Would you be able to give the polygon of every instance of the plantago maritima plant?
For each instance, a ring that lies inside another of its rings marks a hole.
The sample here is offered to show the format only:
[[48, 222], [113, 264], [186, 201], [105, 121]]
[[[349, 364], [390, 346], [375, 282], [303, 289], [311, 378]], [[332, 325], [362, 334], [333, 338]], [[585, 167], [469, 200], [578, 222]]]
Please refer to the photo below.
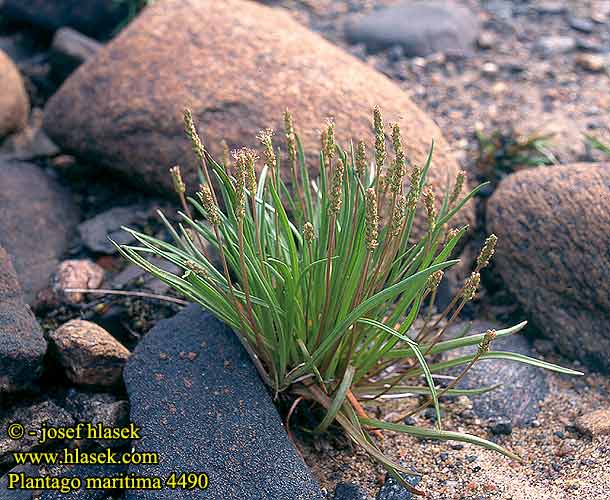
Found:
[[[463, 171], [440, 199], [425, 182], [432, 159], [432, 147], [425, 165], [411, 164], [404, 154], [399, 125], [392, 125], [392, 150], [386, 150], [384, 126], [379, 108], [374, 112], [374, 157], [369, 161], [364, 141], [346, 151], [336, 144], [334, 124], [329, 122], [322, 133], [319, 174], [315, 182], [309, 178], [305, 157], [290, 114], [284, 115], [288, 167], [281, 166], [282, 154], [274, 149], [270, 129], [259, 134], [265, 164], [256, 179], [258, 155], [247, 147], [233, 152], [233, 161], [225, 157], [222, 165], [213, 160], [201, 142], [189, 111], [185, 112], [186, 130], [200, 163], [201, 187], [179, 214], [183, 220], [176, 229], [162, 216], [174, 241], [170, 243], [128, 229], [140, 246], [119, 246], [122, 254], [166, 283], [189, 300], [199, 303], [231, 327], [249, 354], [260, 375], [276, 397], [281, 392], [294, 399], [292, 409], [303, 399], [317, 403], [325, 412], [315, 431], [323, 432], [334, 423], [408, 488], [419, 493], [398, 474], [414, 474], [382, 453], [378, 438], [383, 430], [401, 432], [423, 438], [470, 442], [516, 458], [514, 454], [494, 443], [472, 435], [443, 430], [439, 406], [440, 396], [477, 395], [491, 388], [464, 390], [455, 386], [476, 361], [490, 358], [517, 361], [565, 373], [577, 373], [518, 354], [491, 350], [492, 341], [516, 333], [525, 326], [525, 322], [507, 329], [445, 339], [447, 328], [478, 291], [481, 269], [487, 265], [497, 243], [493, 234], [487, 240], [472, 274], [448, 307], [437, 317], [431, 315], [436, 293], [445, 269], [458, 262], [450, 256], [467, 228], [450, 228], [451, 218], [476, 194], [476, 189], [462, 197]], [[432, 405], [436, 413], [436, 428], [424, 428], [370, 418], [362, 402], [416, 394], [426, 398], [411, 414]], [[181, 267], [183, 275], [170, 274], [147, 261], [144, 256], [152, 253]], [[479, 345], [477, 352], [447, 360], [441, 354], [461, 347]], [[427, 231], [421, 236], [414, 229], [414, 219], [419, 209], [427, 216]], [[444, 370], [461, 369], [448, 385], [441, 387], [436, 379]], [[201, 239], [219, 254], [219, 269], [213, 266]], [[173, 169], [174, 183], [183, 202], [183, 186], [178, 169]], [[292, 185], [284, 184], [281, 168], [286, 168]]]

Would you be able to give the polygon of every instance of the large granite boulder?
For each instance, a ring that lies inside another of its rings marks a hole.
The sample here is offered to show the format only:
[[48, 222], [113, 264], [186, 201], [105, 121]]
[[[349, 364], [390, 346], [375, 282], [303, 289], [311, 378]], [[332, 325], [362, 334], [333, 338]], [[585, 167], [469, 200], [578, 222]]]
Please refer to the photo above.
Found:
[[198, 306], [190, 306], [175, 317], [158, 323], [139, 344], [126, 366], [124, 376], [131, 405], [131, 420], [142, 428], [142, 439], [132, 443], [137, 450], [156, 451], [160, 457], [159, 465], [130, 466], [129, 473], [167, 477], [172, 472], [206, 472], [209, 477], [209, 488], [204, 491], [138, 491], [126, 491], [126, 499], [206, 498], [213, 500], [315, 500], [323, 498], [319, 487], [289, 441], [269, 395], [244, 349], [231, 331]]
[[0, 50], [0, 93], [0, 139], [4, 138], [7, 134], [22, 129], [27, 124], [29, 109], [29, 101], [22, 78], [18, 70], [14, 64], [4, 51]]
[[[73, 74], [47, 104], [44, 127], [52, 139], [65, 149], [91, 160], [102, 168], [119, 170], [140, 186], [159, 191], [173, 190], [168, 168], [180, 163], [192, 187], [196, 186], [196, 159], [183, 132], [182, 113], [185, 106], [191, 107], [206, 145], [215, 157], [220, 158], [223, 138], [233, 148], [245, 145], [257, 145], [256, 135], [263, 127], [275, 128], [278, 142], [282, 139], [282, 114], [287, 107], [294, 113], [296, 125], [311, 164], [317, 171], [320, 130], [328, 116], [335, 119], [339, 144], [347, 146], [349, 139], [365, 138], [372, 144], [371, 120], [373, 106], [378, 105], [384, 110], [387, 121], [398, 121], [401, 125], [409, 157], [421, 163], [427, 155], [432, 139], [436, 140], [435, 157], [429, 178], [440, 190], [456, 177], [458, 167], [438, 127], [401, 89], [387, 78], [299, 24], [283, 11], [245, 0], [164, 0], [149, 7], [116, 38]], [[466, 218], [473, 218], [470, 206], [464, 213]]]
[[11, 391], [21, 391], [31, 389], [36, 382], [42, 371], [42, 364], [47, 345], [42, 331], [29, 307], [24, 303], [20, 288], [15, 273], [8, 255], [4, 249], [0, 246], [0, 393]]
[[25, 163], [0, 161], [0, 245], [4, 247], [10, 256], [27, 302], [32, 304], [38, 291], [48, 286], [50, 277], [54, 272], [61, 256], [69, 247], [71, 238], [79, 219], [79, 209], [74, 205], [68, 192], [36, 165]]
[[488, 230], [498, 235], [499, 239], [495, 263], [507, 287], [530, 315], [540, 330], [554, 341], [557, 348], [568, 356], [579, 359], [591, 367], [610, 371], [610, 163], [600, 164], [580, 164], [544, 167], [522, 171], [507, 178], [502, 182], [488, 203], [487, 216]]

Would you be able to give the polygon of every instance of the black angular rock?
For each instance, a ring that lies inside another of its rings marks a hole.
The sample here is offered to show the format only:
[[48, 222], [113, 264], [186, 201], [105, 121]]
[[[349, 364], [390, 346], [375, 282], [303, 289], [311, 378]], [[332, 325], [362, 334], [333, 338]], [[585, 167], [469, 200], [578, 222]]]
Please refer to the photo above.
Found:
[[24, 302], [15, 273], [8, 255], [4, 249], [0, 246], [0, 393], [4, 392], [21, 391], [31, 389], [36, 382], [42, 371], [42, 364], [47, 346], [43, 333], [32, 312]]
[[[74, 421], [71, 415], [51, 400], [36, 403], [30, 406], [23, 404], [7, 412], [0, 412], [0, 467], [14, 465], [15, 460], [13, 454], [17, 452], [35, 452], [40, 451], [48, 447], [49, 443], [39, 443], [41, 426], [44, 422], [48, 427], [64, 427], [73, 425]], [[9, 439], [6, 428], [14, 422], [21, 423], [26, 431], [23, 438], [17, 440]], [[36, 431], [35, 436], [30, 435], [28, 431]]]
[[[46, 474], [54, 477], [78, 477], [81, 481], [85, 486], [87, 478], [96, 477], [117, 477], [126, 472], [126, 466], [122, 465], [105, 465], [69, 465], [55, 466], [46, 472]], [[37, 500], [108, 500], [110, 493], [117, 493], [117, 490], [110, 490], [103, 488], [99, 489], [95, 488], [96, 485], [92, 483], [92, 488], [81, 488], [73, 491], [67, 494], [63, 494], [57, 491], [49, 490], [43, 491], [41, 495]]]
[[435, 52], [450, 52], [467, 53], [471, 51], [477, 37], [479, 29], [477, 18], [465, 7], [442, 1], [420, 1], [403, 3], [374, 11], [363, 18], [355, 19], [347, 25], [347, 36], [351, 43], [364, 43], [369, 51], [374, 52], [396, 46], [401, 46], [406, 56], [426, 56]]
[[342, 482], [337, 485], [335, 489], [333, 500], [369, 500], [368, 494], [361, 488], [357, 485], [352, 483], [348, 483]]
[[160, 454], [160, 464], [156, 466], [131, 466], [129, 473], [166, 476], [173, 471], [206, 472], [209, 476], [209, 488], [204, 492], [190, 491], [126, 491], [126, 500], [204, 498], [212, 500], [314, 500], [323, 498], [319, 487], [289, 441], [268, 392], [239, 342], [230, 330], [198, 306], [188, 307], [172, 319], [161, 321], [150, 331], [136, 349], [126, 366], [124, 376], [131, 405], [131, 420], [142, 428], [143, 439], [133, 443], [137, 450], [154, 450]]
[[29, 305], [33, 303], [37, 292], [46, 287], [59, 261], [59, 257], [68, 249], [72, 235], [79, 219], [79, 211], [72, 201], [70, 194], [40, 168], [33, 164], [17, 162], [0, 161], [0, 244], [10, 256], [25, 298]]
[[0, 477], [0, 497], [3, 500], [32, 500], [32, 492], [28, 490], [18, 489], [14, 488], [8, 489], [9, 483], [9, 473], [16, 474], [25, 473], [23, 474], [32, 475], [37, 472], [37, 467], [30, 465], [20, 465], [7, 472], [4, 476]]
[[[414, 500], [416, 497], [406, 488], [395, 479], [388, 474], [387, 473], [384, 483], [377, 496], [377, 500]], [[420, 480], [419, 476], [406, 476], [405, 474], [404, 478], [408, 483], [415, 487], [419, 484]]]
[[116, 29], [120, 22], [128, 16], [128, 3], [104, 0], [4, 0], [0, 11], [4, 17], [15, 21], [28, 23], [52, 32], [63, 26], [69, 26], [91, 36], [98, 37], [107, 37]]

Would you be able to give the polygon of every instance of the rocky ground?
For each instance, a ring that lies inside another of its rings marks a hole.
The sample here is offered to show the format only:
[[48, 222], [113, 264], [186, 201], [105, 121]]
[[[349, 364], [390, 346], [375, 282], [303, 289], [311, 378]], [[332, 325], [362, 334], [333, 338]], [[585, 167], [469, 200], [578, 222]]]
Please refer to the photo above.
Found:
[[[364, 43], [350, 43], [345, 27], [381, 7], [398, 3], [391, 0], [356, 0], [345, 2], [326, 0], [277, 0], [271, 3], [285, 7], [292, 15], [396, 81], [414, 101], [431, 114], [451, 144], [462, 164], [473, 175], [482, 175], [475, 168], [478, 153], [477, 130], [488, 135], [497, 130], [518, 135], [551, 135], [546, 145], [552, 162], [568, 163], [600, 157], [587, 144], [583, 133], [607, 135], [610, 122], [608, 87], [608, 53], [610, 41], [610, 30], [608, 24], [609, 2], [589, 0], [575, 1], [554, 1], [460, 0], [455, 3], [468, 7], [480, 24], [475, 46], [469, 54], [436, 52], [408, 58], [399, 44], [370, 53]], [[400, 40], [400, 23], [387, 25], [391, 37]]]
[[[415, 482], [434, 499], [545, 499], [606, 498], [610, 487], [610, 379], [610, 287], [610, 166], [605, 155], [591, 147], [584, 134], [610, 138], [610, 2], [606, 0], [508, 1], [455, 0], [439, 14], [411, 1], [386, 15], [384, 10], [402, 2], [391, 0], [231, 0], [222, 5], [195, 7], [196, 0], [163, 0], [126, 27], [119, 40], [108, 43], [129, 21], [128, 2], [91, 1], [85, 9], [61, 10], [51, 1], [0, 0], [0, 269], [0, 424], [20, 420], [33, 427], [46, 420], [61, 426], [88, 419], [118, 425], [134, 417], [157, 429], [145, 443], [185, 465], [197, 462], [185, 449], [194, 442], [213, 451], [196, 457], [218, 477], [210, 498], [281, 498], [281, 491], [295, 491], [291, 498], [403, 500], [412, 496], [334, 431], [318, 439], [301, 430], [309, 415], [303, 410], [293, 416], [295, 444], [316, 478], [299, 462], [259, 381], [248, 383], [252, 371], [239, 348], [200, 339], [193, 324], [205, 323], [211, 333], [224, 329], [192, 307], [164, 323], [185, 305], [163, 284], [124, 262], [106, 236], [122, 244], [131, 242], [120, 226], [135, 227], [151, 235], [168, 237], [155, 212], [173, 205], [161, 196], [169, 184], [168, 167], [178, 162], [189, 172], [194, 160], [183, 134], [180, 115], [185, 104], [191, 106], [212, 145], [225, 138], [231, 148], [250, 143], [260, 128], [279, 127], [281, 109], [294, 109], [307, 149], [317, 148], [319, 127], [330, 114], [348, 137], [368, 134], [370, 108], [382, 104], [389, 121], [400, 121], [410, 157], [421, 162], [432, 138], [437, 140], [435, 162], [429, 181], [438, 188], [464, 167], [472, 181], [493, 181], [462, 216], [474, 229], [462, 258], [472, 260], [488, 231], [501, 237], [494, 267], [483, 276], [483, 290], [461, 317], [508, 325], [527, 317], [533, 326], [506, 348], [585, 372], [582, 378], [559, 376], [528, 367], [487, 362], [464, 383], [505, 383], [493, 396], [447, 400], [443, 427], [487, 436], [522, 456], [522, 465], [471, 445], [431, 442], [387, 434], [382, 448], [422, 474]], [[32, 440], [13, 441], [0, 434], [0, 489], [13, 466], [11, 452], [38, 449]], [[393, 420], [415, 401], [369, 406], [377, 417]], [[201, 384], [197, 374], [213, 364], [224, 375]], [[122, 491], [102, 491], [74, 498], [102, 499], [124, 496]], [[110, 289], [128, 294], [65, 292], [66, 288]], [[239, 485], [222, 483], [228, 466], [243, 479]], [[240, 440], [215, 425], [224, 418], [232, 421]], [[164, 350], [163, 340], [180, 330], [189, 333]], [[273, 470], [274, 455], [294, 466]], [[415, 420], [432, 426], [433, 414], [426, 412]], [[109, 443], [90, 442], [85, 449], [104, 449]], [[214, 427], [214, 440], [199, 441]], [[470, 272], [467, 264], [450, 279]], [[181, 434], [182, 423], [189, 422], [189, 433]], [[33, 498], [55, 498], [46, 491]], [[261, 11], [258, 2], [274, 8]]]

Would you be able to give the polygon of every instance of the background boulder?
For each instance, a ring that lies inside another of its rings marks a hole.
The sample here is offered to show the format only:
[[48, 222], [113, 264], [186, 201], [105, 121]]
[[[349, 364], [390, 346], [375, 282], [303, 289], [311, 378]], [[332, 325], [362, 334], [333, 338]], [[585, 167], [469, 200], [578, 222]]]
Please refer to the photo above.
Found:
[[487, 216], [488, 230], [498, 235], [499, 239], [495, 260], [496, 266], [509, 289], [544, 334], [552, 339], [560, 351], [593, 367], [610, 371], [610, 164], [574, 164], [525, 170], [504, 179], [488, 203]]
[[[62, 147], [103, 167], [118, 170], [140, 186], [167, 193], [172, 188], [168, 168], [179, 163], [192, 187], [196, 186], [196, 159], [183, 131], [182, 114], [185, 105], [191, 108], [206, 146], [217, 159], [221, 154], [221, 140], [225, 139], [231, 149], [246, 145], [257, 146], [255, 136], [262, 128], [275, 128], [278, 142], [282, 137], [282, 114], [287, 107], [291, 110], [311, 166], [318, 171], [319, 132], [328, 116], [335, 119], [339, 145], [347, 146], [350, 139], [364, 138], [372, 145], [372, 109], [377, 104], [384, 110], [386, 120], [400, 122], [408, 157], [421, 164], [425, 160], [432, 140], [436, 141], [434, 162], [429, 175], [430, 182], [441, 190], [456, 177], [458, 167], [439, 129], [427, 115], [419, 109], [401, 89], [387, 78], [299, 24], [283, 11], [248, 1], [166, 0], [148, 8], [116, 38], [73, 74], [47, 104], [43, 128]], [[462, 217], [464, 221], [472, 219], [472, 208], [467, 208]]]

